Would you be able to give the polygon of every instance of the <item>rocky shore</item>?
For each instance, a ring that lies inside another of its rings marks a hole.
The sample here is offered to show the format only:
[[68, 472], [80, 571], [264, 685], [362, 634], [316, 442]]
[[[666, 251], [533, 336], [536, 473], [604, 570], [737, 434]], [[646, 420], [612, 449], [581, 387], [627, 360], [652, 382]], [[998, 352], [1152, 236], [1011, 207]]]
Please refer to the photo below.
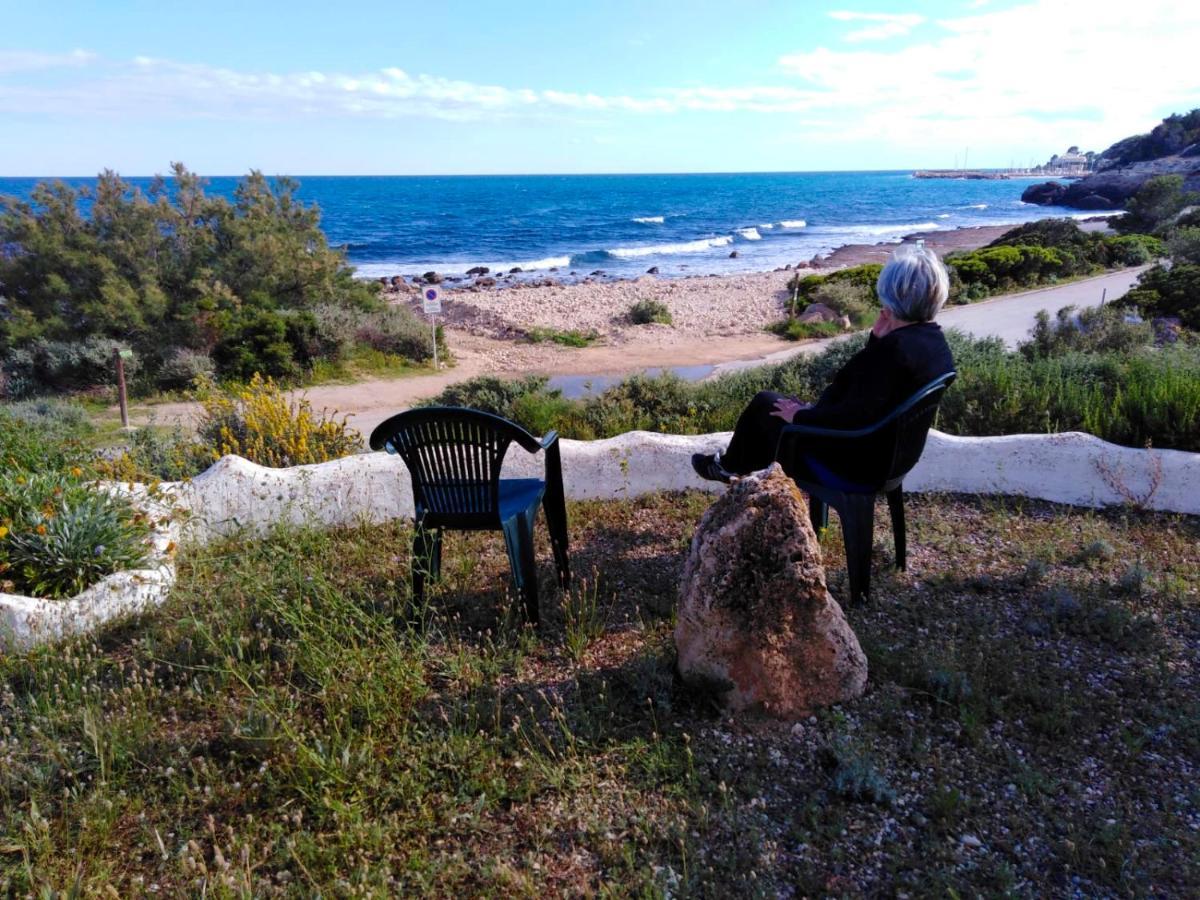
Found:
[[[452, 280], [433, 271], [413, 280], [397, 276], [384, 280], [388, 300], [421, 309], [419, 288], [432, 282], [443, 287], [443, 312], [439, 320], [451, 330], [475, 336], [512, 341], [571, 332], [616, 347], [629, 345], [669, 347], [740, 335], [762, 335], [765, 326], [784, 317], [790, 294], [787, 284], [797, 270], [818, 273], [857, 264], [885, 261], [898, 245], [894, 242], [843, 246], [828, 256], [769, 272], [664, 278], [653, 270], [635, 279], [615, 279], [596, 272], [572, 283], [548, 274], [535, 280], [509, 281], [481, 268], [468, 277]], [[904, 243], [920, 240], [940, 254], [984, 246], [1014, 226], [1002, 225], [916, 233], [905, 236]], [[630, 317], [631, 306], [644, 299], [664, 303], [671, 315], [671, 324], [636, 325]], [[537, 350], [549, 351], [549, 345], [539, 344]]]

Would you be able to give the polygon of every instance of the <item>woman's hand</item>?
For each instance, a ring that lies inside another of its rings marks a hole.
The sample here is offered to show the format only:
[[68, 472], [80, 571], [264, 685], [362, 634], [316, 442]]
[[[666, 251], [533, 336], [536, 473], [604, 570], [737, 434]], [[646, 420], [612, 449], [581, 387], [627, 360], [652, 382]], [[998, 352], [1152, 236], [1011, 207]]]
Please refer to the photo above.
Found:
[[812, 404], [805, 403], [789, 398], [780, 398], [776, 403], [771, 415], [779, 417], [790, 424], [796, 412], [802, 409], [809, 408]]

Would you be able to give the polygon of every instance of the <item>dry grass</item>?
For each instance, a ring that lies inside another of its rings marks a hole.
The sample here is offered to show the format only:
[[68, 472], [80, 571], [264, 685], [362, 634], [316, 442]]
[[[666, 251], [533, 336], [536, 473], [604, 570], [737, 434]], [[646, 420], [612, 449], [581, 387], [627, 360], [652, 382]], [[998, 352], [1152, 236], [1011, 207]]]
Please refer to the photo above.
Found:
[[[187, 553], [177, 590], [164, 610], [91, 639], [0, 661], [0, 892], [201, 895], [700, 895], [1194, 895], [1200, 885], [1196, 761], [1200, 754], [1200, 693], [1194, 668], [1200, 636], [1200, 521], [1126, 511], [1095, 513], [1029, 502], [943, 497], [914, 498], [910, 510], [910, 573], [887, 573], [889, 533], [879, 527], [874, 605], [847, 611], [871, 661], [871, 685], [865, 698], [797, 725], [721, 718], [706, 697], [689, 695], [675, 682], [670, 634], [675, 592], [692, 530], [709, 499], [693, 494], [572, 505], [573, 564], [582, 581], [566, 599], [552, 590], [548, 547], [539, 547], [545, 624], [539, 637], [513, 619], [503, 549], [496, 535], [450, 535], [443, 580], [421, 610], [406, 603], [409, 534], [403, 526], [283, 532], [266, 541], [233, 542]], [[834, 596], [845, 592], [839, 539], [824, 539]]]

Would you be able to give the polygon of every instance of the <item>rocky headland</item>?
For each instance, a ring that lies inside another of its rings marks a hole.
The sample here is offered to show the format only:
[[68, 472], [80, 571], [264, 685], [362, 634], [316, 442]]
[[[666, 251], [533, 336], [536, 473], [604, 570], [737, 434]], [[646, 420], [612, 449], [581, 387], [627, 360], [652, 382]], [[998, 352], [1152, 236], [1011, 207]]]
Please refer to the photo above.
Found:
[[1148, 134], [1132, 136], [1114, 144], [1100, 155], [1095, 172], [1077, 181], [1067, 184], [1056, 181], [1035, 184], [1025, 190], [1021, 198], [1024, 202], [1045, 205], [1064, 206], [1084, 210], [1118, 210], [1151, 178], [1163, 175], [1179, 175], [1183, 177], [1185, 190], [1200, 191], [1200, 108], [1185, 114], [1168, 117]]

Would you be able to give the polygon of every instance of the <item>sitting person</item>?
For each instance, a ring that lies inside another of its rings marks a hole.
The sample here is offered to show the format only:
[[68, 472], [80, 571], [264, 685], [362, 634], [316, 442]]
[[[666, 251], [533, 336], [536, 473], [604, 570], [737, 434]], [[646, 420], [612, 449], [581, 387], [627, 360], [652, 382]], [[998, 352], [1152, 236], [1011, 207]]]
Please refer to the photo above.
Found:
[[[953, 360], [941, 328], [932, 321], [948, 298], [949, 284], [947, 272], [935, 253], [921, 245], [901, 246], [881, 271], [876, 287], [882, 308], [865, 346], [842, 367], [815, 404], [771, 391], [759, 392], [741, 414], [728, 448], [720, 454], [694, 454], [691, 463], [701, 478], [727, 482], [733, 477], [768, 467], [774, 459], [780, 434], [786, 424], [803, 424], [850, 431], [873, 424], [929, 382], [953, 370]], [[834, 469], [837, 477], [853, 480], [855, 467], [853, 459], [818, 461], [814, 467]]]

